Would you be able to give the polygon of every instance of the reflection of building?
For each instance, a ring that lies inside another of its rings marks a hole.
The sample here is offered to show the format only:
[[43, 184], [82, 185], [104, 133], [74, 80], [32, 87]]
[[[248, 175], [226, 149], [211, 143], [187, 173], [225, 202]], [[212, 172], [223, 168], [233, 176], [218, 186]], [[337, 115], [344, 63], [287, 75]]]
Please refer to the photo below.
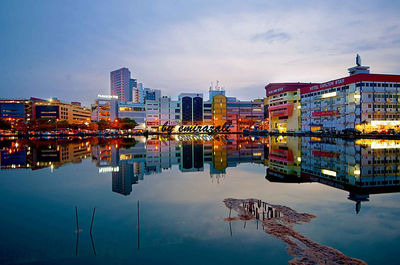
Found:
[[388, 140], [359, 140], [355, 142], [346, 141], [339, 138], [325, 138], [311, 137], [295, 138], [278, 136], [280, 137], [270, 137], [269, 165], [266, 178], [270, 181], [285, 182], [317, 182], [337, 188], [345, 190], [350, 192], [348, 199], [356, 201], [356, 211], [359, 212], [361, 205], [361, 201], [367, 201], [370, 194], [400, 191], [400, 160], [397, 158], [400, 153], [400, 141]]
[[239, 135], [232, 135], [228, 137], [219, 137], [215, 138], [207, 135], [197, 136], [183, 136], [179, 135], [175, 140], [168, 138], [162, 139], [154, 138], [150, 138], [143, 142], [141, 138], [137, 138], [138, 140], [134, 146], [127, 149], [112, 141], [104, 145], [92, 146], [92, 158], [96, 163], [99, 168], [99, 173], [111, 173], [113, 186], [113, 191], [119, 193], [127, 195], [133, 191], [131, 185], [139, 182], [145, 175], [154, 174], [158, 174], [175, 166], [182, 172], [192, 172], [203, 171], [206, 164], [210, 166], [210, 176], [213, 178], [223, 177], [228, 167], [234, 167], [241, 163], [257, 163], [262, 164], [264, 159], [264, 147], [262, 143], [253, 141], [249, 138], [245, 138]]
[[25, 140], [17, 140], [19, 141], [11, 142], [10, 147], [4, 148], [0, 151], [0, 165], [1, 169], [7, 169], [30, 168], [33, 170], [47, 167], [56, 168], [69, 163], [78, 163], [90, 156], [90, 145], [89, 141], [79, 142], [62, 143], [58, 144], [53, 141], [49, 141], [37, 142], [33, 144]]
[[301, 159], [300, 138], [296, 137], [285, 137], [282, 136], [278, 137], [271, 137], [270, 142], [268, 158], [269, 162], [267, 172], [267, 179], [271, 181], [279, 181], [284, 180], [287, 182], [301, 182], [301, 171], [300, 167]]

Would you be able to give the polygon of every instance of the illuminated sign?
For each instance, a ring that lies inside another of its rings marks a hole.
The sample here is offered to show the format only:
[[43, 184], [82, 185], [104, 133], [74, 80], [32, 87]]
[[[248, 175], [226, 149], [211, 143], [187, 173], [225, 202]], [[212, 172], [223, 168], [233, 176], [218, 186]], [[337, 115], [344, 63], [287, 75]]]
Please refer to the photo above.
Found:
[[165, 124], [161, 126], [161, 132], [165, 132], [169, 134], [174, 133], [188, 133], [186, 134], [197, 133], [208, 134], [210, 135], [215, 133], [219, 133], [230, 132], [230, 127], [231, 126], [226, 123], [225, 122], [222, 126], [204, 125], [172, 125], [174, 126], [168, 125], [167, 121]]
[[372, 142], [371, 145], [371, 149], [396, 149], [400, 148], [400, 144], [399, 142], [391, 141], [386, 141], [384, 142]]
[[322, 95], [321, 94], [321, 98], [327, 98], [336, 96], [338, 94], [335, 92], [329, 92], [331, 93], [326, 93]]
[[119, 167], [117, 166], [114, 167], [110, 166], [108, 167], [100, 167], [99, 169], [99, 173], [104, 173], [115, 172], [119, 172]]
[[393, 126], [400, 125], [400, 121], [398, 120], [386, 120], [388, 121], [382, 120], [372, 120], [371, 123], [372, 126], [377, 126], [382, 125], [386, 126], [387, 125], [391, 125]]
[[334, 171], [326, 169], [322, 169], [321, 172], [323, 174], [330, 176], [336, 177], [337, 173]]
[[338, 113], [338, 111], [336, 110], [332, 110], [334, 111], [321, 111], [313, 112], [312, 115], [313, 117], [322, 116], [328, 116], [337, 115]]
[[98, 94], [98, 98], [111, 99], [118, 99], [118, 96], [114, 95], [106, 95]]

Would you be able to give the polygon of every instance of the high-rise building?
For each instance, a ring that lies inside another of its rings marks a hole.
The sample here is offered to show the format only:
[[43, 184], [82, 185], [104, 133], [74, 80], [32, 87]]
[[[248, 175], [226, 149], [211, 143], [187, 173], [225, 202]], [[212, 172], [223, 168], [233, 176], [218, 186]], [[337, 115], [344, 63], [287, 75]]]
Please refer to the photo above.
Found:
[[132, 91], [131, 84], [135, 83], [131, 81], [131, 73], [128, 68], [121, 68], [110, 73], [110, 87], [111, 95], [115, 95], [118, 96], [119, 101], [123, 102], [132, 101]]
[[203, 122], [203, 94], [199, 93], [181, 93], [178, 98], [181, 104], [182, 111], [182, 115], [181, 120], [182, 120], [182, 124], [186, 125], [197, 124], [202, 124]]

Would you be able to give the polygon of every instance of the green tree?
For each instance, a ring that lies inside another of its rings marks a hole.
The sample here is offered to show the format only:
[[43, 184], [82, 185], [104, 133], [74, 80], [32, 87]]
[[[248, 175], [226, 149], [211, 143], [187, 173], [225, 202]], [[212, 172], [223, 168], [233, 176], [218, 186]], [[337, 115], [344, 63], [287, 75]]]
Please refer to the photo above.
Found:
[[4, 119], [0, 119], [0, 129], [6, 130], [11, 128], [11, 123], [8, 121]]
[[132, 119], [128, 118], [124, 118], [120, 120], [120, 128], [127, 130], [128, 129], [134, 129], [137, 125], [136, 121]]
[[102, 119], [103, 120], [101, 120], [97, 122], [98, 128], [100, 130], [102, 130], [109, 129], [111, 125], [110, 122]]

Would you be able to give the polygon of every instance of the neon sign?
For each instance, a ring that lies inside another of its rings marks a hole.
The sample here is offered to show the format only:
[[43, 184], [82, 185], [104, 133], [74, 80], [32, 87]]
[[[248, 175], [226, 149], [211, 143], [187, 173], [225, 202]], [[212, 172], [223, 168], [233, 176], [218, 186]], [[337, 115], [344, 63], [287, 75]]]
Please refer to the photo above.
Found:
[[118, 96], [114, 95], [106, 95], [98, 94], [98, 98], [111, 99], [118, 99]]

